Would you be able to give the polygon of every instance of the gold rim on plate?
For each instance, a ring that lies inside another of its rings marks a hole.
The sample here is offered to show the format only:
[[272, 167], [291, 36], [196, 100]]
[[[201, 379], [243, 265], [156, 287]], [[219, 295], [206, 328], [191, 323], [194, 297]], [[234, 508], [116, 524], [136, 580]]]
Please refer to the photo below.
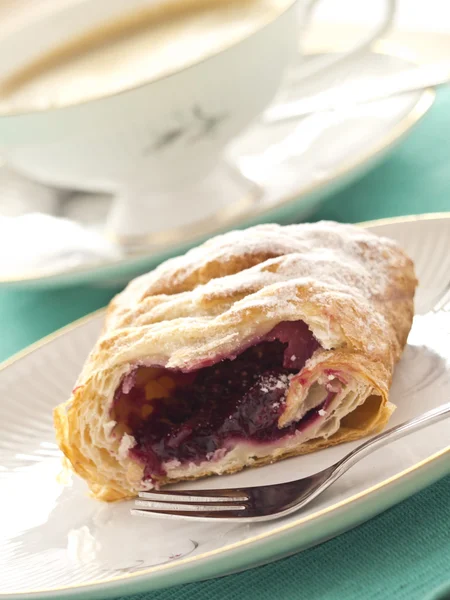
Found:
[[[134, 580], [159, 572], [165, 571], [189, 564], [196, 563], [210, 557], [220, 555], [291, 530], [299, 526], [317, 519], [358, 501], [422, 468], [435, 462], [440, 458], [448, 454], [450, 458], [450, 445], [441, 450], [377, 484], [370, 487], [348, 498], [316, 512], [306, 517], [300, 518], [293, 522], [264, 533], [191, 557], [184, 558], [172, 563], [150, 567], [134, 573], [130, 573], [102, 579], [52, 588], [33, 589], [26, 591], [9, 594], [10, 597], [17, 597], [35, 594], [51, 594], [70, 589], [81, 589], [94, 586], [100, 586], [112, 583]], [[106, 311], [105, 307], [79, 319], [34, 343], [0, 364], [1, 371], [52, 341], [96, 318]], [[450, 219], [450, 212], [444, 213], [429, 213], [399, 217], [386, 218], [358, 223], [362, 227], [374, 227], [408, 222], [434, 220]]]

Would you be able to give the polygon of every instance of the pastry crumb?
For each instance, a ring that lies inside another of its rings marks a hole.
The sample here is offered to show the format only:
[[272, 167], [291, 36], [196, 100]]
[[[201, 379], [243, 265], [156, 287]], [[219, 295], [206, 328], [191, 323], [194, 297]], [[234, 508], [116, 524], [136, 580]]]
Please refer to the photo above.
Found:
[[126, 433], [124, 433], [119, 446], [118, 452], [118, 456], [121, 461], [127, 458], [129, 452], [133, 447], [137, 445], [136, 439], [132, 436]]

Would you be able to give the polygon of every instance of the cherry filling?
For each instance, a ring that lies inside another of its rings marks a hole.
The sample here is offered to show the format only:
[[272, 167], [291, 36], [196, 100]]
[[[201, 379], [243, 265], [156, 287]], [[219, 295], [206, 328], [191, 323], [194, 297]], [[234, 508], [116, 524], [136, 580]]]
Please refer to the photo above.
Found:
[[183, 463], [210, 460], [231, 448], [236, 441], [243, 440], [259, 443], [275, 441], [305, 428], [319, 417], [319, 413], [331, 400], [332, 393], [317, 407], [309, 411], [299, 422], [280, 429], [277, 421], [283, 411], [290, 380], [304, 365], [319, 345], [303, 321], [281, 323], [254, 345], [246, 349], [233, 359], [224, 359], [213, 365], [188, 373], [152, 367], [139, 367], [125, 380], [116, 393], [114, 405], [114, 418], [125, 424], [137, 442], [130, 453], [145, 464], [145, 477], [165, 474], [163, 463], [173, 460]]

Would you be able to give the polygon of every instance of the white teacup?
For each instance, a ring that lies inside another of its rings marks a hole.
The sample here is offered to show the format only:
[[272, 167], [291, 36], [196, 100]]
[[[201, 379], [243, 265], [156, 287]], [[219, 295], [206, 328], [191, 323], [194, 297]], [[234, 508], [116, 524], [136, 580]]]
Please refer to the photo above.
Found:
[[[228, 143], [262, 113], [274, 98], [286, 70], [298, 51], [298, 42], [315, 1], [290, 0], [284, 9], [242, 40], [182, 69], [121, 92], [66, 106], [21, 113], [5, 112], [0, 115], [0, 148], [9, 163], [28, 176], [53, 185], [114, 193], [117, 197], [107, 224], [110, 232], [122, 239], [139, 239], [148, 235], [158, 236], [169, 230], [209, 218], [219, 209], [253, 191], [251, 184], [230, 168], [224, 160], [224, 152]], [[123, 0], [78, 0], [0, 40], [0, 72], [4, 77], [84, 31], [119, 17], [124, 11]], [[386, 0], [388, 8], [382, 24], [351, 53], [359, 52], [379, 36], [390, 25], [395, 0]], [[138, 11], [149, 4], [149, 0], [127, 0], [126, 12]], [[336, 64], [336, 58], [314, 67], [316, 71]]]

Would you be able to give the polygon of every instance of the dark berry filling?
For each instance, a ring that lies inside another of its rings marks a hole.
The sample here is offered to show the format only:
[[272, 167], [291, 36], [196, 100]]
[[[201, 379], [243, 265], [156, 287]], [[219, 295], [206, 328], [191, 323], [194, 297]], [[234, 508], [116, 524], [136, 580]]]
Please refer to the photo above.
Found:
[[197, 463], [214, 458], [215, 453], [229, 450], [236, 441], [243, 440], [259, 443], [275, 441], [305, 428], [319, 417], [319, 412], [331, 399], [332, 394], [319, 406], [307, 413], [299, 422], [280, 429], [277, 422], [283, 410], [291, 376], [298, 373], [319, 345], [305, 324], [301, 321], [281, 323], [256, 344], [246, 349], [233, 359], [224, 359], [213, 365], [188, 373], [139, 366], [115, 394], [115, 417], [125, 422], [138, 444], [131, 450], [132, 455], [145, 463], [145, 477], [165, 474], [163, 463], [172, 460]]

